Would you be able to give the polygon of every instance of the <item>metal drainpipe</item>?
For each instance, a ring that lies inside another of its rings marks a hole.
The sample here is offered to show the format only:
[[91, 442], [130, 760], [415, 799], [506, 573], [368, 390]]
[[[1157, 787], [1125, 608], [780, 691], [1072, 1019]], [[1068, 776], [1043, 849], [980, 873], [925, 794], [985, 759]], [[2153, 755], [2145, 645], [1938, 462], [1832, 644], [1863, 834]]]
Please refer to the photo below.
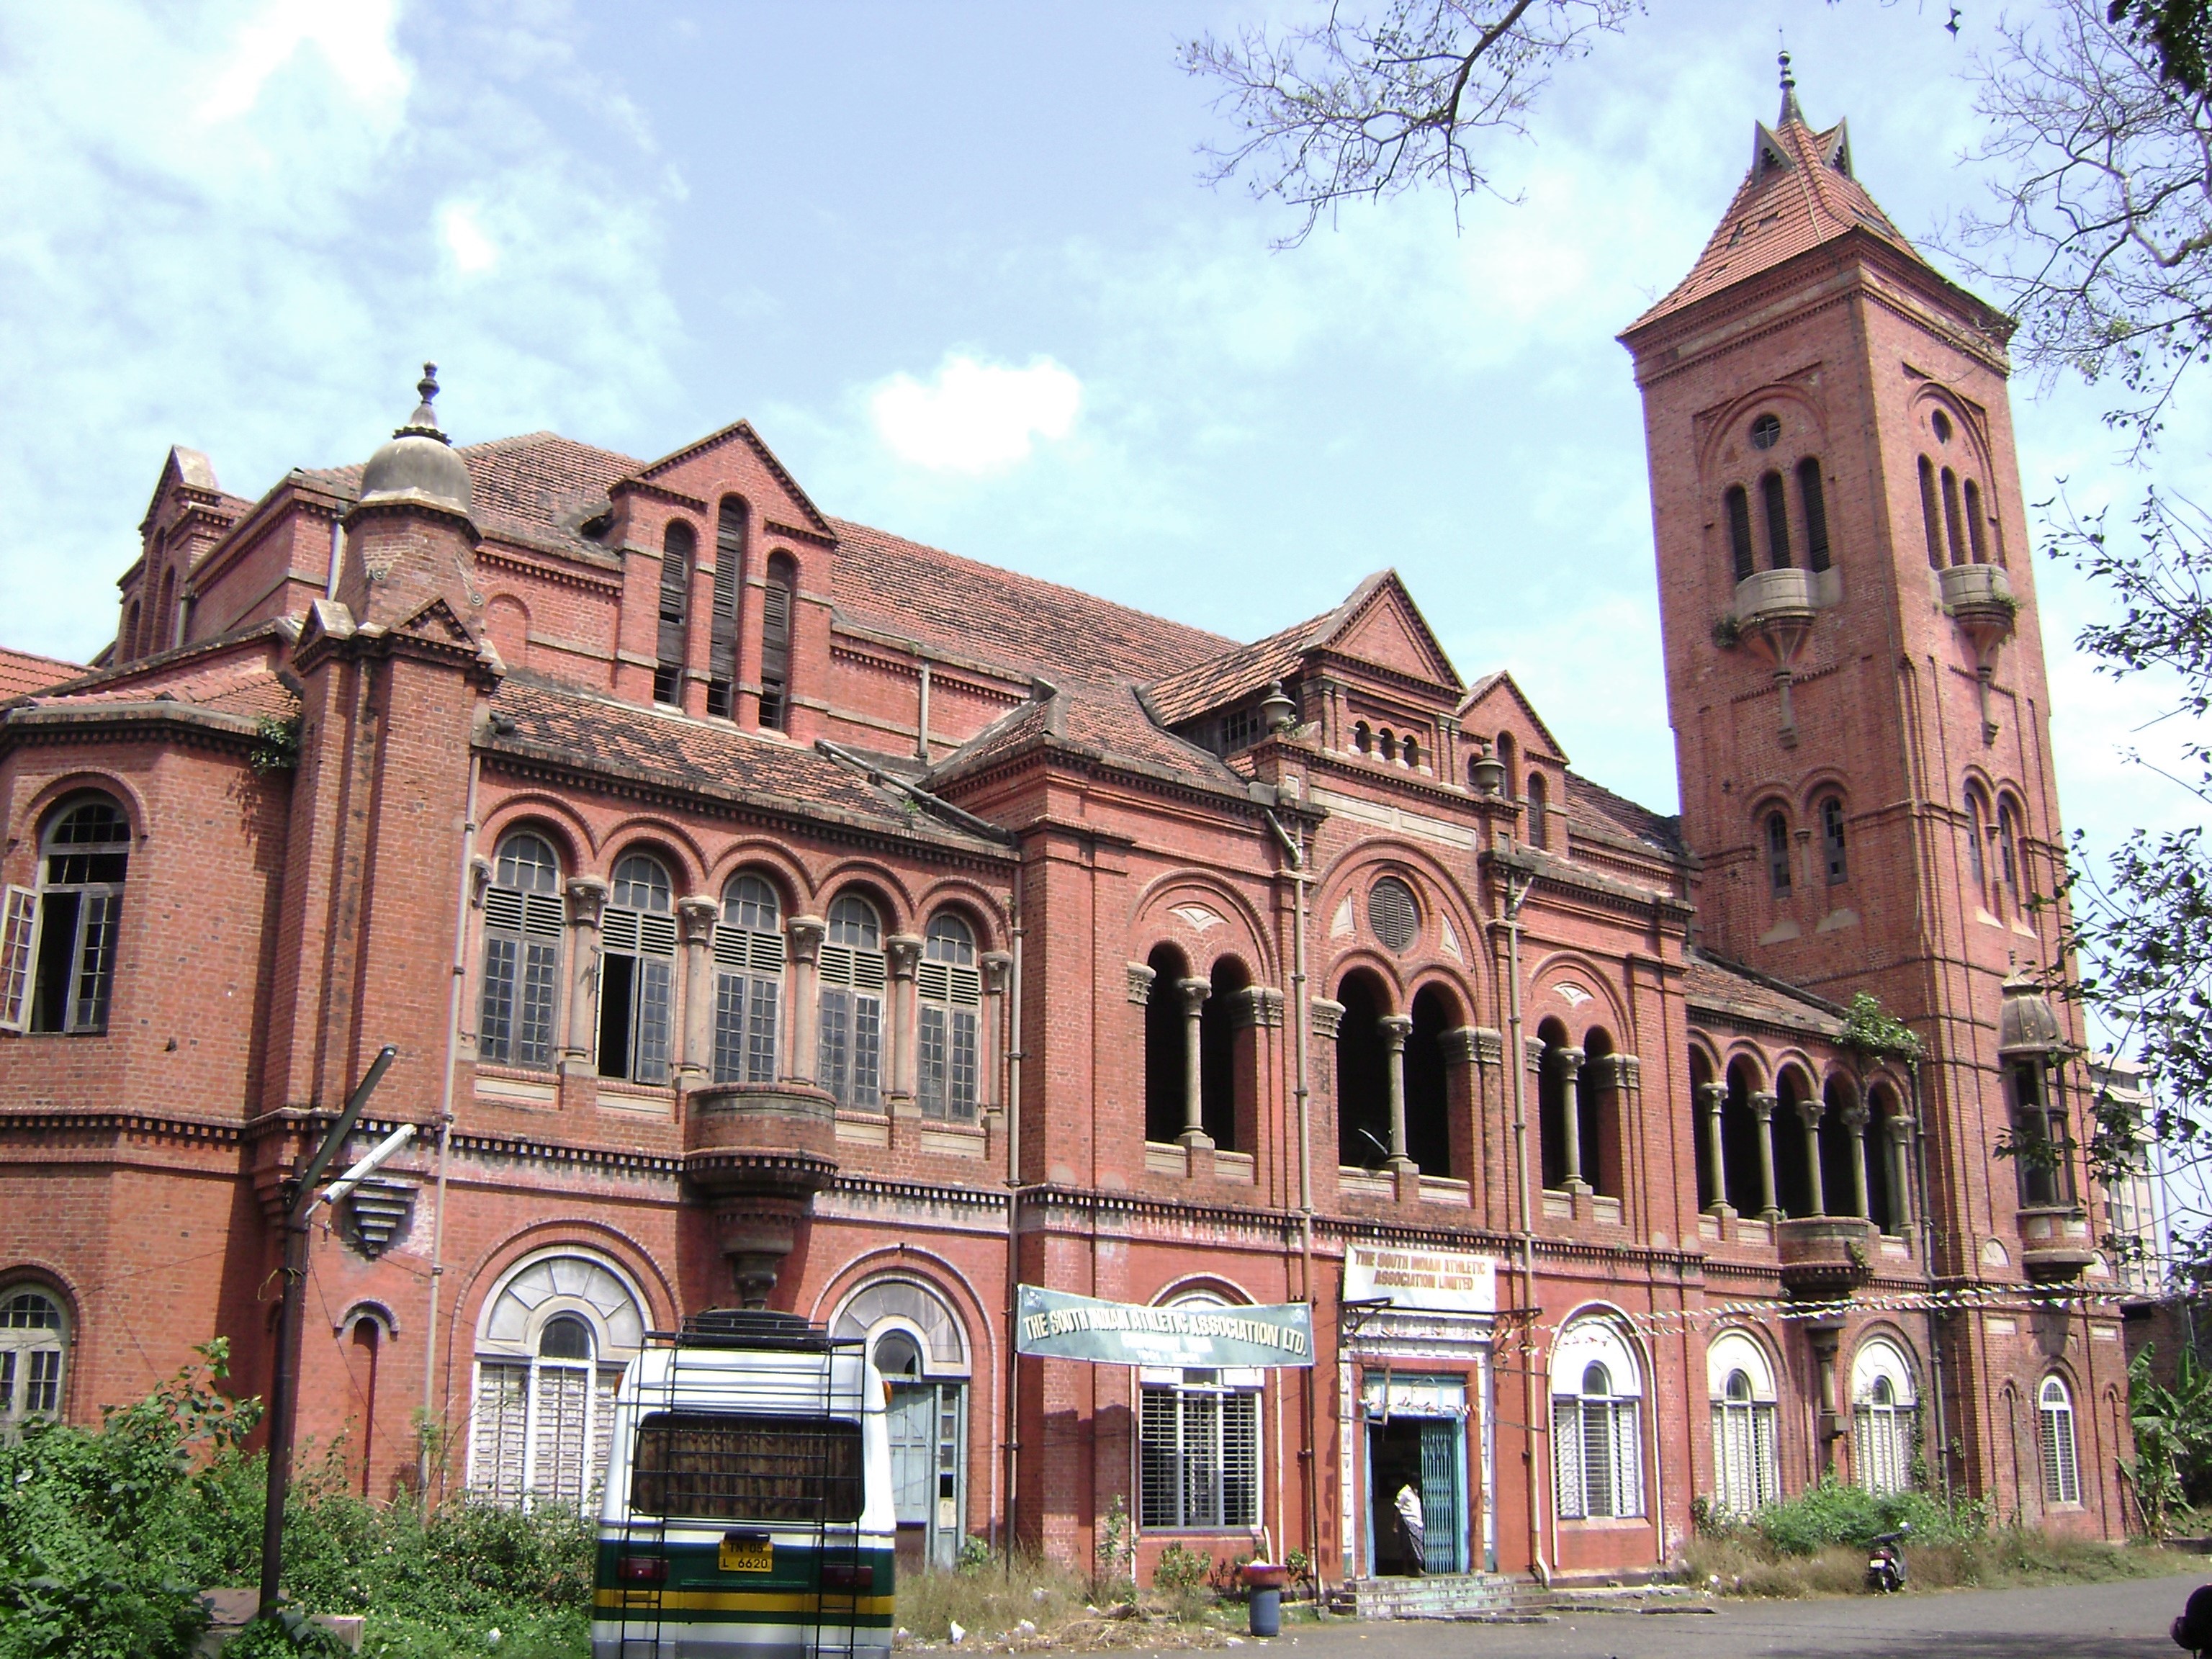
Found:
[[1021, 1195], [1020, 1129], [1020, 1070], [1023, 1059], [1022, 993], [1025, 928], [1022, 909], [1023, 869], [1018, 850], [1012, 908], [1012, 957], [1008, 1006], [1006, 1118], [1008, 1164], [1006, 1304], [1006, 1383], [1002, 1409], [1005, 1480], [1005, 1559], [1010, 1572], [1016, 1547], [1016, 1498], [1019, 1445], [1017, 1413], [1018, 1377], [1018, 1286], [1019, 1279], [1018, 1212]]
[[466, 969], [465, 951], [481, 757], [471, 751], [465, 816], [460, 884], [449, 996], [449, 1022], [441, 1088], [426, 1334], [422, 1426], [417, 1436], [417, 1498], [426, 1513], [429, 1501], [429, 1428], [439, 1418], [435, 1386], [439, 1291], [442, 1272], [442, 1243], [447, 1191], [447, 1153], [453, 1106], [453, 1078]]
[[1509, 897], [1505, 910], [1509, 939], [1509, 1072], [1513, 1079], [1514, 1127], [1517, 1148], [1523, 1304], [1529, 1315], [1523, 1329], [1524, 1441], [1532, 1569], [1539, 1582], [1548, 1585], [1550, 1571], [1544, 1553], [1545, 1510], [1535, 1452], [1539, 1404], [1534, 1365], [1534, 1313], [1536, 1307], [1525, 1077], [1526, 1065], [1520, 961], [1520, 912], [1534, 884], [1531, 875], [1516, 890], [1510, 872], [1506, 878]]
[[[1302, 1293], [1310, 1308], [1313, 1302], [1313, 1206], [1310, 1172], [1306, 934], [1307, 890], [1312, 878], [1307, 870], [1301, 841], [1290, 836], [1271, 811], [1266, 819], [1287, 854], [1294, 897], [1291, 989], [1293, 1004], [1291, 1025], [1293, 1050], [1295, 1116], [1297, 1126]], [[1316, 1480], [1316, 1395], [1313, 1364], [1301, 1368], [1307, 1443], [1303, 1452], [1302, 1495], [1308, 1556], [1318, 1586], [1319, 1535]]]
[[[1933, 1219], [1928, 1200], [1927, 1133], [1921, 1092], [1920, 1066], [1916, 1065], [1909, 1070], [1914, 1110], [1914, 1182], [1923, 1245], [1923, 1269], [1933, 1281], [1935, 1274]], [[1928, 1314], [1930, 1374], [1938, 1433], [1938, 1454], [1942, 1474], [1947, 1514], [1955, 1513], [1952, 1470], [1953, 1453], [1950, 1427], [1945, 1408], [1940, 1315], [1931, 1303]]]
[[343, 514], [333, 516], [331, 539], [331, 552], [326, 582], [325, 599], [334, 600], [340, 574], [343, 545]]

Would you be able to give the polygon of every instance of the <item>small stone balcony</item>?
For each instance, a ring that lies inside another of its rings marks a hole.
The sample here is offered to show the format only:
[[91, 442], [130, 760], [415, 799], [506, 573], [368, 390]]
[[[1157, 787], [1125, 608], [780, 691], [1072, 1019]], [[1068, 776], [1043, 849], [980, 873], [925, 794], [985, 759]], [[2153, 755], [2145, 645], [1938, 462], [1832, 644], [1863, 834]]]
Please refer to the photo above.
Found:
[[748, 1306], [765, 1305], [782, 1261], [794, 1246], [796, 1231], [815, 1194], [829, 1186], [836, 1176], [835, 1100], [827, 1092], [805, 1084], [724, 1085], [698, 1091], [688, 1096], [684, 1142], [684, 1176], [688, 1187], [714, 1212], [720, 1248], [730, 1264], [734, 1286]]
[[2016, 608], [2008, 573], [2002, 567], [1989, 563], [1973, 563], [1942, 568], [1937, 574], [1944, 611], [1964, 623], [1986, 617], [2001, 622], [2008, 633]]
[[1737, 583], [1730, 611], [1736, 623], [1746, 631], [1761, 630], [1779, 623], [1809, 624], [1818, 605], [1814, 573], [1802, 568], [1785, 568], [1756, 571]]
[[1784, 1288], [1792, 1297], [1814, 1299], [1832, 1297], [1863, 1286], [1870, 1279], [1878, 1249], [1879, 1235], [1872, 1222], [1853, 1217], [1814, 1217], [1778, 1221], [1773, 1228]]
[[2075, 1205], [2021, 1207], [2017, 1214], [2022, 1248], [2022, 1267], [2031, 1278], [2045, 1281], [2069, 1281], [2076, 1279], [2100, 1260], [2086, 1212]]

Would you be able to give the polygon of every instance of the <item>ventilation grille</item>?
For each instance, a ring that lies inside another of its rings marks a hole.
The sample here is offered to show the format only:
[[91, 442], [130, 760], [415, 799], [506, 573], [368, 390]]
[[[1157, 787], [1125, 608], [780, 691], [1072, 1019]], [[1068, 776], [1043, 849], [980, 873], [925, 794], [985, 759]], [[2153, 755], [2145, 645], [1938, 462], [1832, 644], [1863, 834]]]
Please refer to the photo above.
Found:
[[1412, 890], [1405, 883], [1394, 877], [1386, 877], [1376, 884], [1369, 897], [1368, 914], [1370, 928], [1377, 940], [1395, 954], [1409, 949], [1419, 933], [1419, 910]]

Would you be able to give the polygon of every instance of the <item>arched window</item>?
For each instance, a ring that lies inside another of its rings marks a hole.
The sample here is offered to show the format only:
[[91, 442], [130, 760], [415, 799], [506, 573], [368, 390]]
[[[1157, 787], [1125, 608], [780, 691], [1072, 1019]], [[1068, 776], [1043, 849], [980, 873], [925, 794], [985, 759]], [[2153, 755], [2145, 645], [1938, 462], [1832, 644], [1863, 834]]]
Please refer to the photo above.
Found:
[[1778, 809], [1768, 812], [1763, 821], [1766, 862], [1771, 890], [1778, 895], [1786, 894], [1791, 890], [1792, 881], [1789, 824], [1785, 814]]
[[780, 550], [769, 557], [762, 598], [763, 647], [759, 724], [763, 728], [781, 731], [787, 728], [797, 567], [790, 554]]
[[92, 1035], [106, 1030], [112, 988], [120, 911], [131, 832], [121, 807], [109, 796], [89, 793], [64, 803], [48, 819], [42, 839], [38, 890], [7, 889], [4, 933], [0, 933], [0, 1029]]
[[923, 959], [917, 971], [918, 1030], [917, 1062], [920, 1103], [924, 1116], [972, 1122], [977, 1109], [980, 1061], [978, 1034], [981, 987], [973, 932], [959, 915], [944, 911], [933, 919], [927, 930]]
[[712, 592], [707, 714], [726, 718], [733, 715], [739, 604], [746, 545], [746, 514], [744, 501], [730, 495], [719, 504], [715, 543], [715, 563]]
[[2024, 915], [2021, 889], [2019, 815], [2012, 799], [2008, 797], [2000, 799], [1997, 815], [1997, 872], [2004, 914], [2016, 920]]
[[817, 1081], [845, 1109], [873, 1111], [880, 1108], [883, 994], [887, 975], [880, 921], [873, 906], [858, 895], [847, 894], [832, 903], [820, 960]]
[[2081, 1502], [2076, 1453], [2074, 1416], [2069, 1391], [2063, 1379], [2055, 1375], [2047, 1376], [2039, 1387], [2038, 1403], [2039, 1436], [2045, 1504], [2048, 1505], [2076, 1505]]
[[1919, 458], [1917, 468], [1926, 551], [1930, 568], [1942, 568], [1944, 563], [1942, 549], [1939, 509], [1935, 470], [1930, 461], [1925, 456]]
[[1420, 763], [1420, 753], [1418, 741], [1415, 736], [1408, 734], [1402, 742], [1402, 757], [1404, 764], [1410, 769], [1419, 769]]
[[646, 1324], [638, 1297], [623, 1275], [591, 1255], [565, 1253], [538, 1258], [511, 1275], [488, 1302], [477, 1334], [475, 1406], [471, 1425], [467, 1485], [472, 1492], [503, 1505], [553, 1502], [583, 1509], [596, 1503], [606, 1468], [615, 1390], [624, 1364], [642, 1345]]
[[19, 1285], [0, 1291], [0, 1437], [13, 1437], [27, 1417], [58, 1418], [62, 1411], [64, 1358], [70, 1346], [67, 1318], [58, 1299], [40, 1287]]
[[1411, 1008], [1412, 1024], [1403, 1060], [1407, 1153], [1427, 1176], [1449, 1177], [1464, 1175], [1453, 1166], [1450, 1104], [1443, 1034], [1460, 1023], [1451, 1000], [1433, 984], [1416, 994]]
[[1964, 506], [1972, 559], [1974, 563], [1988, 562], [1980, 490], [1976, 481], [1969, 477], [1963, 483]]
[[966, 1534], [967, 1403], [971, 1350], [961, 1321], [934, 1287], [905, 1279], [878, 1279], [855, 1291], [830, 1323], [835, 1337], [867, 1342], [887, 1388], [893, 1503], [902, 1559], [917, 1558], [934, 1568], [952, 1569]]
[[1827, 883], [1832, 885], [1843, 884], [1848, 878], [1845, 841], [1845, 822], [1843, 805], [1839, 796], [1831, 794], [1821, 798], [1818, 809]]
[[1353, 747], [1355, 751], [1364, 756], [1371, 754], [1373, 747], [1373, 733], [1367, 721], [1362, 720], [1355, 723], [1353, 730]]
[[714, 937], [716, 980], [713, 1073], [715, 1083], [773, 1083], [778, 1077], [778, 1033], [786, 948], [776, 889], [758, 875], [739, 874], [726, 885]]
[[1386, 762], [1395, 763], [1398, 758], [1398, 749], [1396, 738], [1389, 727], [1382, 727], [1380, 733], [1379, 750], [1380, 757]]
[[[1817, 1131], [1824, 1211], [1826, 1215], [1866, 1218], [1861, 1212], [1854, 1161], [1853, 1108], [1857, 1101], [1857, 1092], [1851, 1080], [1840, 1073], [1828, 1078], [1821, 1086], [1823, 1108]], [[1871, 1200], [1871, 1170], [1867, 1170]], [[1862, 1142], [1857, 1151], [1863, 1158], [1864, 1148]]]
[[1187, 960], [1175, 946], [1164, 943], [1152, 949], [1146, 963], [1152, 972], [1145, 1007], [1146, 1139], [1162, 1145], [1175, 1143], [1185, 1130], [1188, 1080], [1188, 1041], [1182, 981], [1190, 975]]
[[1715, 1337], [1708, 1351], [1708, 1371], [1715, 1463], [1715, 1500], [1729, 1516], [1749, 1516], [1781, 1497], [1777, 1436], [1777, 1395], [1772, 1369], [1763, 1349], [1741, 1331], [1728, 1331]]
[[125, 623], [118, 638], [118, 658], [123, 661], [131, 660], [138, 654], [141, 609], [141, 602], [134, 598], [128, 605]]
[[600, 1076], [650, 1085], [665, 1085], [670, 1074], [672, 989], [677, 941], [670, 878], [663, 866], [650, 857], [633, 854], [618, 861], [602, 923], [598, 1067]]
[[[1140, 1400], [1139, 1427], [1139, 1526], [1146, 1529], [1249, 1529], [1259, 1522], [1261, 1370], [1144, 1367], [1139, 1370]], [[1198, 1292], [1175, 1298], [1170, 1306], [1206, 1309], [1225, 1305], [1218, 1295]]]
[[553, 1065], [560, 951], [565, 925], [559, 862], [550, 843], [536, 834], [517, 831], [501, 841], [483, 901], [483, 968], [479, 1014], [478, 1054], [484, 1062], [548, 1070]]
[[1756, 562], [1747, 495], [1742, 485], [1730, 486], [1725, 493], [1724, 504], [1735, 579], [1740, 583], [1755, 573]]
[[1532, 770], [1527, 779], [1528, 834], [1530, 845], [1544, 848], [1548, 844], [1548, 807], [1547, 786], [1542, 775]]
[[1340, 1164], [1371, 1170], [1383, 1167], [1391, 1154], [1388, 1079], [1389, 1060], [1379, 1023], [1389, 1008], [1382, 982], [1366, 971], [1348, 973], [1338, 988], [1337, 1000], [1342, 1006], [1336, 1045], [1335, 1066]]
[[1569, 1176], [1567, 1103], [1569, 1091], [1578, 1086], [1578, 1078], [1570, 1079], [1570, 1065], [1578, 1065], [1577, 1056], [1568, 1053], [1567, 1032], [1557, 1019], [1547, 1019], [1539, 1027], [1537, 1036], [1541, 1047], [1538, 1083], [1540, 1166], [1542, 1186], [1547, 1191], [1564, 1190]]
[[1946, 538], [1951, 566], [1962, 566], [1969, 562], [1961, 519], [1956, 475], [1951, 468], [1944, 467], [1941, 473], [1941, 491]]
[[696, 545], [696, 532], [687, 522], [672, 520], [665, 531], [659, 601], [659, 634], [653, 695], [655, 702], [680, 706], [687, 649], [690, 589]]
[[[1209, 993], [1200, 1015], [1200, 1126], [1218, 1151], [1244, 1150], [1237, 1128], [1244, 1107], [1256, 1101], [1249, 1000], [1242, 995], [1250, 986], [1250, 976], [1241, 961], [1226, 955], [1213, 963], [1209, 976]], [[1248, 1097], [1240, 1103], [1240, 1092]]]
[[1785, 489], [1781, 474], [1771, 471], [1761, 477], [1760, 488], [1766, 533], [1769, 568], [1778, 569], [1790, 568], [1792, 561]]
[[1901, 1350], [1885, 1338], [1871, 1337], [1861, 1343], [1852, 1364], [1855, 1476], [1859, 1486], [1879, 1496], [1910, 1489], [1911, 1465], [1917, 1444], [1917, 1398], [1911, 1368]]
[[1904, 1165], [1891, 1125], [1902, 1113], [1895, 1094], [1887, 1085], [1878, 1084], [1870, 1088], [1863, 1150], [1869, 1187], [1870, 1218], [1885, 1235], [1901, 1236], [1905, 1231], [1905, 1210], [1898, 1179]]
[[1762, 1184], [1760, 1139], [1770, 1133], [1771, 1126], [1760, 1124], [1751, 1097], [1759, 1091], [1759, 1082], [1749, 1061], [1740, 1058], [1729, 1064], [1725, 1079], [1728, 1092], [1723, 1105], [1723, 1133], [1725, 1195], [1729, 1203], [1741, 1217], [1764, 1217], [1767, 1200]]
[[1817, 458], [1808, 457], [1799, 462], [1796, 471], [1810, 568], [1816, 572], [1826, 571], [1831, 565], [1829, 536], [1820, 464]]
[[1625, 1340], [1606, 1322], [1587, 1318], [1569, 1323], [1555, 1341], [1550, 1366], [1557, 1517], [1561, 1520], [1638, 1517], [1644, 1513], [1640, 1421], [1641, 1373]]
[[1583, 1037], [1584, 1060], [1576, 1076], [1578, 1167], [1582, 1179], [1598, 1194], [1615, 1198], [1625, 1197], [1618, 1107], [1619, 1102], [1614, 1042], [1606, 1030], [1594, 1027]]
[[1965, 793], [1967, 822], [1967, 861], [1976, 902], [1985, 909], [1990, 908], [1992, 896], [1990, 890], [1984, 848], [1984, 839], [1988, 822], [1987, 806], [1978, 789], [1970, 785]]

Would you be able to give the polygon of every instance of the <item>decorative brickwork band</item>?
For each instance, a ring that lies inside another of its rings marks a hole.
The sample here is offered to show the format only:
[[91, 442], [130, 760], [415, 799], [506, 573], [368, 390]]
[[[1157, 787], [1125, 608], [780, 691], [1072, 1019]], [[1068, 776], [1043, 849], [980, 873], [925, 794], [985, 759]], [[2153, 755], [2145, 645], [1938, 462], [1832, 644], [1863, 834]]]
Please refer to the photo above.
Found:
[[[1479, 1062], [1483, 1036], [1486, 1035], [1476, 1028], [1465, 1026], [1448, 1030], [1440, 1034], [1439, 1042], [1445, 1065], [1449, 1067], [1468, 1067]], [[1489, 1033], [1493, 1041], [1496, 1034]]]
[[1140, 1007], [1148, 1005], [1156, 977], [1156, 971], [1146, 964], [1130, 963], [1125, 964], [1127, 1001]]
[[1478, 1063], [1487, 1068], [1503, 1067], [1504, 1041], [1502, 1032], [1492, 1028], [1472, 1027], [1475, 1048], [1475, 1058]]

